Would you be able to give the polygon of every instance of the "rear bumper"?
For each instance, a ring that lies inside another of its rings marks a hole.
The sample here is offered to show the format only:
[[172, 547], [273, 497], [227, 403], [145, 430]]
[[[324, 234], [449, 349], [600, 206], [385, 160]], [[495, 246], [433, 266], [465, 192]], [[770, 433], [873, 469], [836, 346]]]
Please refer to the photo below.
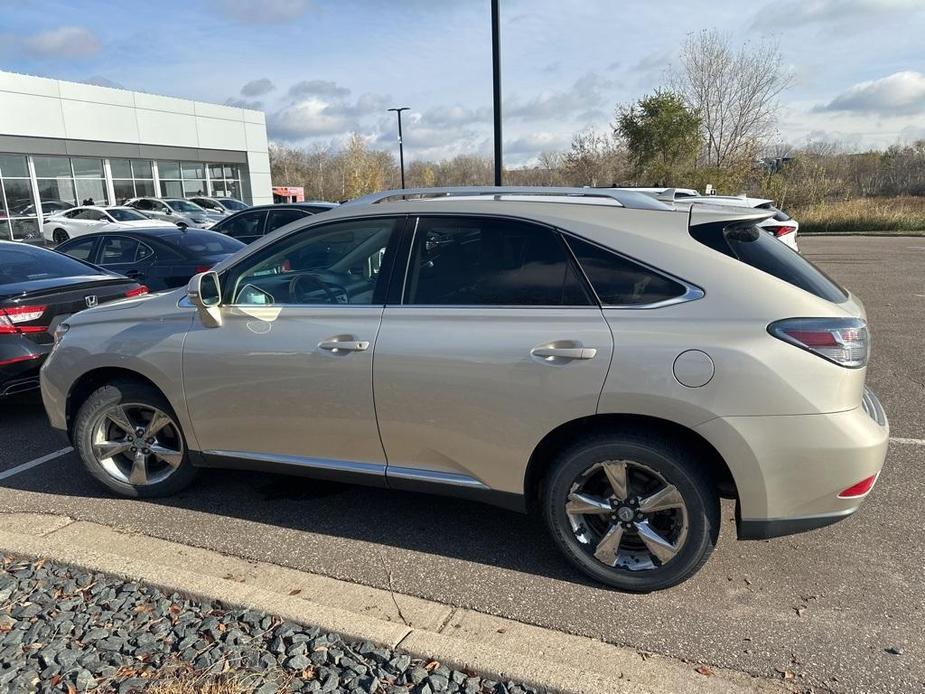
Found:
[[796, 416], [731, 417], [715, 419], [698, 427], [698, 431], [717, 448], [732, 471], [738, 494], [737, 522], [740, 539], [761, 539], [805, 531], [831, 524], [848, 517], [860, 507], [864, 497], [839, 498], [840, 492], [880, 472], [886, 456], [889, 438], [889, 429], [886, 417], [872, 393], [867, 393], [863, 406], [850, 411], [827, 414]]
[[0, 342], [0, 398], [35, 389], [39, 387], [39, 371], [50, 349], [50, 345], [41, 345], [19, 335], [4, 335]]

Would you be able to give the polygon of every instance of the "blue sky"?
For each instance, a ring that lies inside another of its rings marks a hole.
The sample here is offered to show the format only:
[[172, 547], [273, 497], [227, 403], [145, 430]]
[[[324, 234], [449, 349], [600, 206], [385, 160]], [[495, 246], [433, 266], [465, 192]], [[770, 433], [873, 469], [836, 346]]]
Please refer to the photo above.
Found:
[[[0, 0], [0, 69], [64, 79], [112, 84], [129, 89], [214, 102], [247, 105], [266, 111], [271, 140], [308, 146], [338, 142], [354, 130], [382, 148], [395, 146], [395, 116], [384, 111], [390, 106], [407, 106], [405, 142], [407, 158], [441, 158], [463, 153], [491, 152], [489, 0], [169, 0], [139, 2]], [[687, 33], [714, 27], [760, 50], [762, 40], [777, 41], [795, 80], [780, 104], [779, 139], [798, 145], [809, 139], [837, 140], [859, 148], [925, 138], [925, 0], [690, 0], [661, 3], [609, 0], [502, 0], [503, 78], [506, 162], [524, 164], [544, 150], [566, 148], [573, 132], [591, 126], [606, 130], [616, 105], [629, 102], [660, 85]]]

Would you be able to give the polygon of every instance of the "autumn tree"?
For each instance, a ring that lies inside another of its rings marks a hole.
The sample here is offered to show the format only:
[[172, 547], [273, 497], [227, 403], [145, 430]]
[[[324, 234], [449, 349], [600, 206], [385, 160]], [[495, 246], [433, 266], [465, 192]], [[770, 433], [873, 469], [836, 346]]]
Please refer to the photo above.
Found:
[[618, 109], [614, 131], [624, 142], [637, 180], [652, 185], [665, 186], [685, 184], [682, 177], [690, 170], [700, 149], [700, 117], [686, 106], [683, 97], [671, 91], [657, 90], [654, 94], [644, 97], [631, 106]]

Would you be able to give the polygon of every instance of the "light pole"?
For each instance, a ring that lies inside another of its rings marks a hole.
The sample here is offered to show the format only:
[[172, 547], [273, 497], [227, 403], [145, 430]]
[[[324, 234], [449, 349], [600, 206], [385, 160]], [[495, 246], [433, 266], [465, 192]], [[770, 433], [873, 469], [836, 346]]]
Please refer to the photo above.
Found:
[[493, 104], [494, 126], [494, 181], [496, 186], [501, 186], [503, 165], [502, 160], [502, 127], [501, 104], [500, 43], [500, 31], [499, 0], [491, 0], [492, 57], [493, 77]]
[[401, 115], [402, 111], [409, 110], [409, 107], [397, 107], [386, 109], [391, 112], [396, 112], [398, 124], [398, 137], [400, 160], [401, 188], [405, 189], [405, 177], [403, 153], [402, 122]]

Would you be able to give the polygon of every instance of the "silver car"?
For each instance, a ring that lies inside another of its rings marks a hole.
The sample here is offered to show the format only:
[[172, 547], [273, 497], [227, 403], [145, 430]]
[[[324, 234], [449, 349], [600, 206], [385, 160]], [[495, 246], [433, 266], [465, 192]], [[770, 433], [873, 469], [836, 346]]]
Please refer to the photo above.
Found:
[[818, 528], [849, 516], [872, 489], [885, 459], [889, 432], [883, 409], [865, 383], [870, 338], [861, 303], [804, 259], [756, 228], [766, 211], [693, 205], [681, 210], [640, 193], [586, 189], [479, 188], [387, 191], [287, 225], [191, 280], [186, 290], [108, 305], [75, 314], [57, 329], [55, 348], [41, 371], [42, 395], [52, 426], [67, 432], [90, 473], [115, 493], [138, 498], [172, 494], [186, 487], [200, 468], [247, 468], [453, 495], [537, 514], [566, 558], [593, 579], [625, 590], [646, 591], [672, 586], [692, 576], [708, 558], [718, 538], [721, 495], [736, 499], [738, 538], [759, 539]]
[[135, 198], [127, 201], [125, 205], [141, 212], [149, 218], [167, 221], [182, 227], [195, 227], [208, 229], [222, 219], [224, 215], [211, 212], [188, 200], [181, 198]]

